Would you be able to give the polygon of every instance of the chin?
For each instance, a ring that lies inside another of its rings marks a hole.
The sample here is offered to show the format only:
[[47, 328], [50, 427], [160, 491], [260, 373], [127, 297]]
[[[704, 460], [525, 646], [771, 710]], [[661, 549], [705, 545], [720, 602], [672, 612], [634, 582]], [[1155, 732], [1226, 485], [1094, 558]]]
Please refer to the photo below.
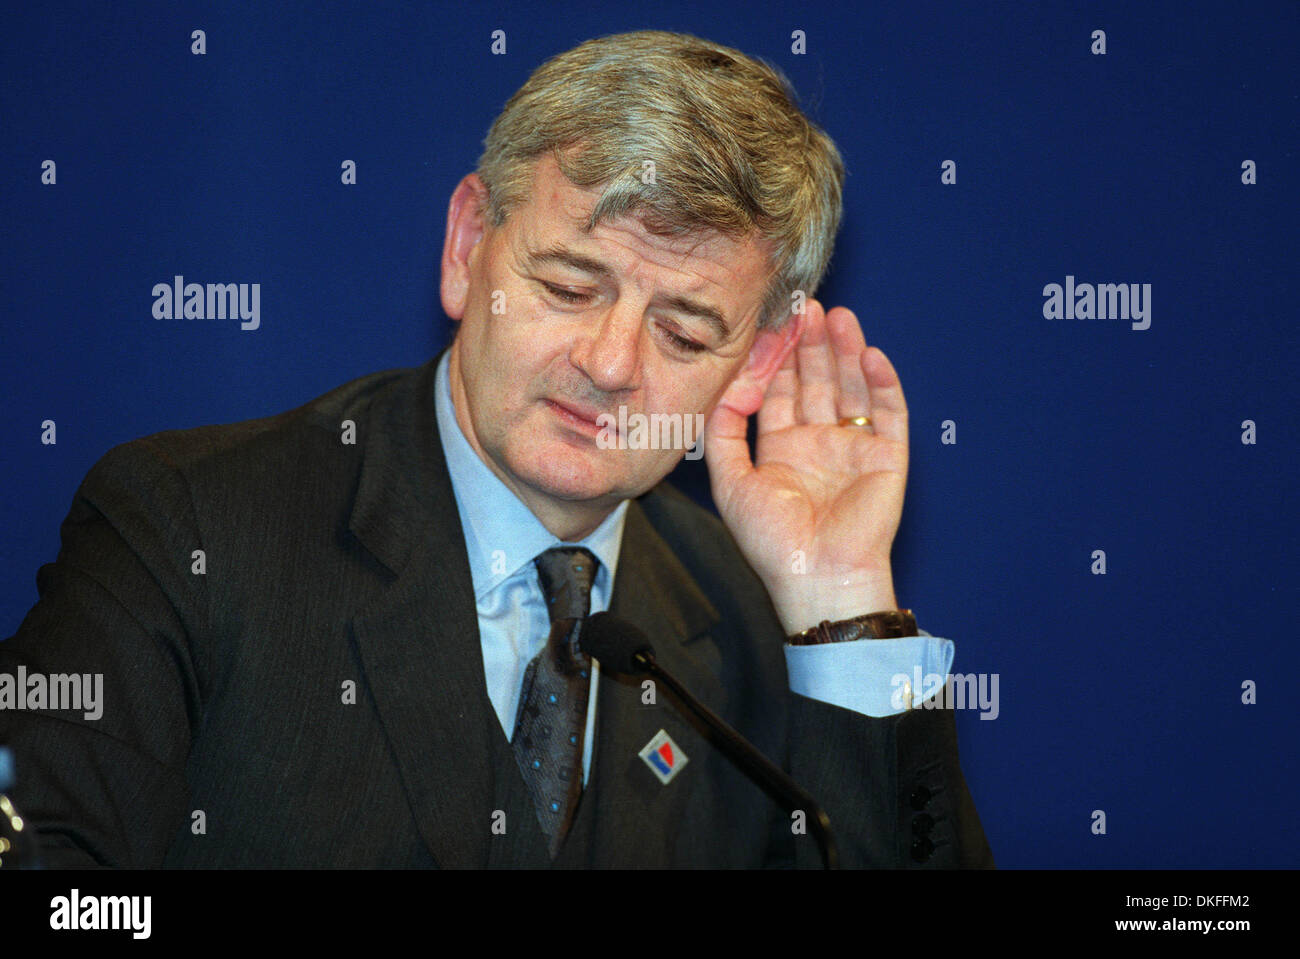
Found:
[[513, 473], [530, 486], [547, 495], [561, 500], [582, 501], [608, 497], [621, 500], [626, 495], [619, 492], [623, 485], [598, 464], [591, 463], [591, 456], [578, 455], [571, 449], [544, 452], [518, 464], [510, 464]]

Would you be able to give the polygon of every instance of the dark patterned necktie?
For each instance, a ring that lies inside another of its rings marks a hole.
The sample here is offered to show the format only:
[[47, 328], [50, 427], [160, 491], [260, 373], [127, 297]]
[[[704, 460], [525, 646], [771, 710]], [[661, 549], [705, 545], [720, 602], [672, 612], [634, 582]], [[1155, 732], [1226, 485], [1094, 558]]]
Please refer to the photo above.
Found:
[[550, 858], [554, 859], [572, 823], [582, 788], [582, 759], [591, 670], [590, 658], [580, 651], [578, 643], [582, 622], [590, 612], [590, 593], [599, 561], [583, 548], [555, 548], [542, 553], [535, 562], [552, 623], [546, 647], [527, 665], [512, 743], [515, 757], [536, 809], [541, 828], [549, 841]]

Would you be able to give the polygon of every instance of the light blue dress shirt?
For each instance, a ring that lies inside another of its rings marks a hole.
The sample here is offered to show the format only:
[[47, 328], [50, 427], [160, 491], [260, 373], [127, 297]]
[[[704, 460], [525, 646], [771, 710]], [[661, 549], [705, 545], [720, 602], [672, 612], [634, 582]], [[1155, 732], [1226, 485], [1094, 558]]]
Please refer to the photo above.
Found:
[[[512, 737], [523, 680], [528, 664], [544, 646], [551, 624], [533, 562], [540, 553], [562, 544], [477, 456], [457, 423], [449, 386], [449, 352], [441, 358], [436, 374], [435, 401], [438, 426], [465, 538], [476, 603], [488, 695], [507, 737]], [[785, 648], [791, 691], [878, 718], [898, 713], [920, 702], [918, 690], [912, 690], [915, 673], [947, 676], [955, 650], [951, 640], [925, 636]], [[592, 588], [591, 613], [608, 610], [628, 505], [624, 500], [589, 536], [575, 544], [589, 549], [601, 563]], [[589, 777], [596, 716], [599, 663], [594, 661], [584, 743], [583, 767], [584, 783]]]

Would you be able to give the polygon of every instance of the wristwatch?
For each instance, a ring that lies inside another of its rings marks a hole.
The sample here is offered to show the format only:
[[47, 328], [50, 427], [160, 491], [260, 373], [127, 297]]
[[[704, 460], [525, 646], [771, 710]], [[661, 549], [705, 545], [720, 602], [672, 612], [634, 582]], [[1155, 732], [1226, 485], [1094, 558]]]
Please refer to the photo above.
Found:
[[878, 639], [917, 636], [918, 632], [916, 620], [910, 608], [875, 612], [850, 619], [833, 622], [824, 620], [815, 627], [789, 637], [788, 642], [792, 645], [809, 645], [869, 639]]

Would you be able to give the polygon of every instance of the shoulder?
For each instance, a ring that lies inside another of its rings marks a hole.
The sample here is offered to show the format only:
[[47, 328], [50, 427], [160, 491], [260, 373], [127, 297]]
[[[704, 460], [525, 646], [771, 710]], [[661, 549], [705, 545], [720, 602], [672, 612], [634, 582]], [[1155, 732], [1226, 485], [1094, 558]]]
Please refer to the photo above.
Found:
[[416, 373], [417, 369], [400, 369], [373, 373], [345, 383], [297, 407], [269, 416], [236, 422], [162, 431], [123, 443], [108, 451], [97, 467], [134, 459], [153, 458], [182, 471], [200, 471], [232, 461], [283, 458], [325, 442], [340, 443], [346, 421], [362, 422], [376, 403], [397, 390]]
[[195, 477], [233, 471], [310, 468], [312, 451], [347, 444], [345, 431], [348, 420], [359, 426], [366, 421], [374, 408], [409, 383], [419, 370], [414, 368], [378, 372], [349, 381], [295, 408], [268, 416], [230, 423], [161, 431], [113, 446], [93, 467], [87, 479], [127, 478], [135, 470], [151, 466]]
[[377, 418], [392, 418], [388, 411], [413, 391], [420, 368], [377, 372], [349, 381], [295, 408], [265, 417], [236, 422], [164, 431], [134, 439], [111, 448], [89, 469], [76, 498], [110, 519], [130, 523], [148, 516], [218, 525], [235, 522], [237, 517], [303, 514], [337, 505], [355, 489], [369, 425]]
[[663, 481], [637, 500], [650, 522], [683, 562], [694, 560], [707, 567], [717, 566], [717, 561], [734, 559], [738, 554], [738, 549], [728, 530], [717, 515], [696, 503], [667, 481]]
[[727, 527], [716, 514], [696, 503], [665, 480], [637, 500], [652, 525], [693, 577], [724, 619], [749, 624], [750, 628], [761, 630], [779, 629], [764, 586], [744, 557]]

